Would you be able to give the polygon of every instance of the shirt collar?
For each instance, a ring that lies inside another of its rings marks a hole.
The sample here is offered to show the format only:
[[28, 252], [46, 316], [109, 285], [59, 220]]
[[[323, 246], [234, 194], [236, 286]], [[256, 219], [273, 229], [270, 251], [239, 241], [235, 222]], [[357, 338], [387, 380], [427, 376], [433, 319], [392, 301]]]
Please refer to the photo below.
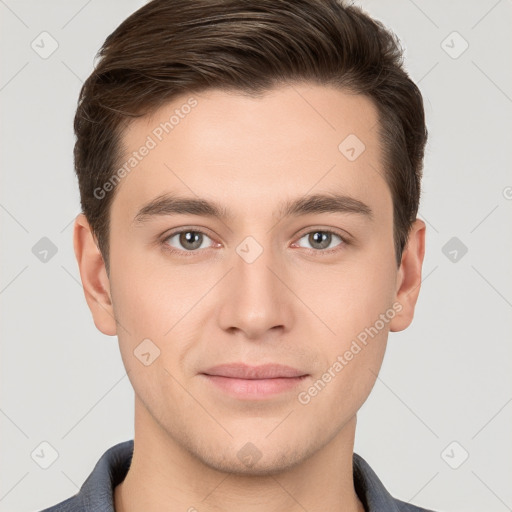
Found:
[[353, 471], [354, 485], [356, 492], [364, 507], [366, 512], [375, 512], [379, 511], [394, 512], [401, 512], [396, 499], [392, 497], [370, 466], [359, 454], [353, 452]]
[[[114, 505], [114, 488], [123, 481], [130, 467], [133, 453], [134, 441], [130, 440], [118, 444], [110, 448], [103, 454], [77, 494], [67, 500], [60, 505], [59, 512], [71, 512], [85, 510], [93, 510], [97, 512], [115, 512]], [[397, 500], [391, 496], [370, 466], [360, 455], [353, 453], [353, 465], [354, 485], [356, 492], [364, 507], [366, 512], [402, 512], [406, 510], [423, 510]], [[49, 508], [41, 512], [50, 512], [53, 508]]]

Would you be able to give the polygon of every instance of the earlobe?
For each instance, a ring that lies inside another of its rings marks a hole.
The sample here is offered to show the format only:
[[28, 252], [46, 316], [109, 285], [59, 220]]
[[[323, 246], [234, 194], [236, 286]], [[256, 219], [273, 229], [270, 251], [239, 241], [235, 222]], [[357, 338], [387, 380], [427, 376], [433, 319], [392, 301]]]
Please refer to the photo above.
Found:
[[424, 222], [420, 219], [416, 219], [410, 230], [407, 244], [403, 251], [402, 258], [399, 270], [397, 274], [397, 282], [396, 301], [402, 306], [399, 312], [390, 323], [390, 331], [394, 332], [406, 329], [412, 321], [416, 304], [419, 294], [421, 284], [422, 266], [424, 258], [425, 246], [425, 237], [426, 227]]
[[73, 238], [74, 250], [79, 268], [82, 284], [86, 300], [93, 317], [94, 322], [97, 328], [103, 333], [107, 335], [115, 335], [117, 332], [111, 296], [110, 285], [102, 255], [97, 245], [89, 224], [84, 214], [80, 213], [75, 220]]

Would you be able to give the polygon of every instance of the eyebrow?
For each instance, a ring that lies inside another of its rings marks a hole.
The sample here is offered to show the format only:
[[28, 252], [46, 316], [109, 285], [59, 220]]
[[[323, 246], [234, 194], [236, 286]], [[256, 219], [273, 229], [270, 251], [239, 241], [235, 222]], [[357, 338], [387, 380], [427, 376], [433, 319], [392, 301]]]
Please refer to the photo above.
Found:
[[[229, 220], [235, 217], [224, 207], [215, 202], [204, 199], [168, 194], [164, 194], [155, 198], [143, 206], [136, 214], [133, 221], [137, 225], [142, 225], [154, 217], [184, 214], [202, 216]], [[373, 213], [370, 207], [361, 201], [349, 196], [332, 193], [328, 194], [317, 194], [301, 197], [297, 199], [283, 202], [278, 210], [278, 216], [282, 218], [292, 216], [300, 216], [309, 214], [330, 213], [341, 213], [362, 215], [370, 220], [373, 220]]]

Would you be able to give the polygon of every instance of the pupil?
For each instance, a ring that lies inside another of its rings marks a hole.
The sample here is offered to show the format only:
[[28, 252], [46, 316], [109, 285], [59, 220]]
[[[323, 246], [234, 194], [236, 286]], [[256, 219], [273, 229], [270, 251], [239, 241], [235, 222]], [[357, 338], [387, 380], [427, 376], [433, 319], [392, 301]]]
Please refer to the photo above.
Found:
[[184, 247], [191, 249], [195, 249], [201, 246], [201, 234], [197, 232], [185, 232], [180, 235], [181, 240], [180, 241]]
[[321, 247], [319, 248], [323, 248], [328, 247], [328, 246], [330, 242], [330, 235], [329, 233], [321, 232], [316, 232], [312, 234], [313, 241], [312, 245], [316, 243], [320, 245]]

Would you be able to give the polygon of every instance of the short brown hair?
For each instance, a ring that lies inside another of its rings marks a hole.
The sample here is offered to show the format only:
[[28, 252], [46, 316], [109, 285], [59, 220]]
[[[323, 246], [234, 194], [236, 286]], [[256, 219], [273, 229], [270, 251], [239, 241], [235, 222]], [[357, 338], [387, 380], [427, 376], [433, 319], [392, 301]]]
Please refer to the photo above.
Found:
[[277, 85], [301, 82], [329, 85], [370, 98], [377, 107], [379, 119], [378, 129], [384, 156], [385, 178], [392, 193], [395, 253], [398, 265], [419, 207], [420, 185], [427, 134], [421, 93], [403, 68], [402, 48], [397, 37], [356, 6], [346, 4], [341, 0], [152, 0], [131, 15], [107, 38], [98, 53], [99, 59], [94, 70], [81, 89], [74, 124], [77, 139], [74, 150], [75, 171], [78, 177], [82, 209], [96, 238], [108, 272], [109, 268], [109, 210], [117, 187], [100, 199], [93, 193], [111, 179], [121, 158], [123, 130], [133, 118], [150, 114], [179, 95], [215, 88], [258, 95]]

